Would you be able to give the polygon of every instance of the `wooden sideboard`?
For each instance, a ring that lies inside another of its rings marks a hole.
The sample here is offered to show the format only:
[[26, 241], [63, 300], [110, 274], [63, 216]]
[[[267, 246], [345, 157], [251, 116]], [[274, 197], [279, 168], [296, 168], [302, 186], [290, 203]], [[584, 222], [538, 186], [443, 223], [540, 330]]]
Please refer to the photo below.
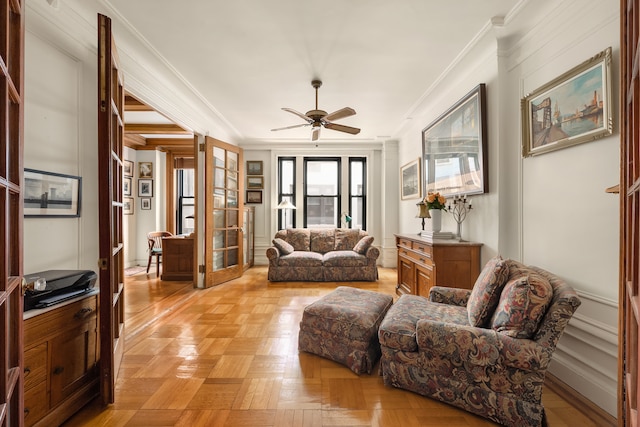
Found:
[[60, 425], [87, 403], [99, 395], [99, 371], [98, 367], [99, 351], [97, 324], [98, 292], [96, 291], [66, 303], [44, 309], [25, 311], [24, 334], [24, 420], [26, 426], [47, 426]]
[[162, 240], [162, 269], [161, 280], [166, 281], [185, 281], [194, 280], [194, 237], [189, 237], [174, 236], [172, 237], [164, 237]]
[[397, 284], [396, 293], [401, 294], [413, 294], [428, 297], [429, 291], [434, 285], [471, 289], [481, 271], [480, 256], [481, 243], [452, 240], [431, 240], [423, 238], [418, 235], [395, 235], [397, 250]]

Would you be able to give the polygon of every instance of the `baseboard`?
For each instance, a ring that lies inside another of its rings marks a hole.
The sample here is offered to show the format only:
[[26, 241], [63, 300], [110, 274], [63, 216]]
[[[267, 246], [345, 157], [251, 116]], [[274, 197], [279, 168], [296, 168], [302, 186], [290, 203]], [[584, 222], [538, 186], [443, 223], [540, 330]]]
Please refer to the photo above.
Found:
[[613, 427], [617, 426], [617, 419], [589, 400], [572, 388], [553, 375], [547, 372], [545, 378], [545, 385], [554, 392], [577, 408], [582, 413], [588, 416], [597, 426], [608, 426]]

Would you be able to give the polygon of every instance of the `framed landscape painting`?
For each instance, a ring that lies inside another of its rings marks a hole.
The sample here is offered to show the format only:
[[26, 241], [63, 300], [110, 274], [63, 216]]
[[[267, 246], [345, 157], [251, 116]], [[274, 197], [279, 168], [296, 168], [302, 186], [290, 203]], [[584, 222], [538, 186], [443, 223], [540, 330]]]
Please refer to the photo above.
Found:
[[408, 163], [401, 167], [400, 177], [401, 181], [401, 199], [403, 200], [420, 198], [421, 195], [420, 158]]
[[56, 217], [60, 218], [69, 217], [79, 217], [81, 204], [81, 177], [55, 173], [24, 168], [24, 217]]
[[522, 157], [533, 156], [594, 140], [612, 134], [613, 128], [611, 95], [611, 72], [612, 50], [608, 48], [600, 53], [525, 96], [521, 101], [522, 125]]

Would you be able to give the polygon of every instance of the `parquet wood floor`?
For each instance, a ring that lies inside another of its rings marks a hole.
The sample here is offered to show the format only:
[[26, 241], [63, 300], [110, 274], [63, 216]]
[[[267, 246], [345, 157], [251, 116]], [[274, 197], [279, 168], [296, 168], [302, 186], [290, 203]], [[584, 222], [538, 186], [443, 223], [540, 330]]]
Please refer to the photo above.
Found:
[[[195, 289], [187, 282], [161, 282], [153, 275], [141, 274], [126, 278], [126, 349], [118, 380], [114, 404], [104, 408], [97, 399], [64, 424], [68, 427], [87, 426], [272, 426], [276, 427], [297, 426], [432, 426], [490, 426], [495, 424], [455, 408], [410, 392], [384, 386], [381, 377], [376, 374], [357, 376], [347, 368], [318, 356], [297, 352], [298, 326], [304, 307], [334, 289], [337, 283], [269, 283], [266, 279], [266, 267], [259, 266], [249, 269], [242, 278], [205, 290]], [[551, 427], [596, 425], [569, 403], [545, 387], [543, 399]], [[380, 280], [375, 283], [358, 282], [349, 285], [395, 295], [396, 269], [380, 269]]]

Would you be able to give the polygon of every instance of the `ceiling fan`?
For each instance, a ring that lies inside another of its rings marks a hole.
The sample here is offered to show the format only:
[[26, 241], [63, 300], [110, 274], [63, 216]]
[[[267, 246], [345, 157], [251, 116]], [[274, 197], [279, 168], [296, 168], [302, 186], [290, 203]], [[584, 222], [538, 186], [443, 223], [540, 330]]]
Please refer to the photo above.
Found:
[[318, 109], [318, 88], [322, 86], [322, 81], [314, 79], [311, 83], [316, 92], [316, 100], [315, 109], [311, 110], [304, 114], [290, 108], [282, 108], [282, 110], [289, 112], [305, 120], [308, 123], [273, 129], [271, 131], [276, 131], [301, 127], [308, 126], [312, 126], [311, 140], [314, 141], [318, 140], [321, 127], [333, 130], [344, 132], [355, 135], [361, 132], [359, 128], [352, 127], [335, 123], [332, 121], [351, 116], [356, 114], [355, 110], [349, 107], [346, 107], [329, 114], [325, 111]]

